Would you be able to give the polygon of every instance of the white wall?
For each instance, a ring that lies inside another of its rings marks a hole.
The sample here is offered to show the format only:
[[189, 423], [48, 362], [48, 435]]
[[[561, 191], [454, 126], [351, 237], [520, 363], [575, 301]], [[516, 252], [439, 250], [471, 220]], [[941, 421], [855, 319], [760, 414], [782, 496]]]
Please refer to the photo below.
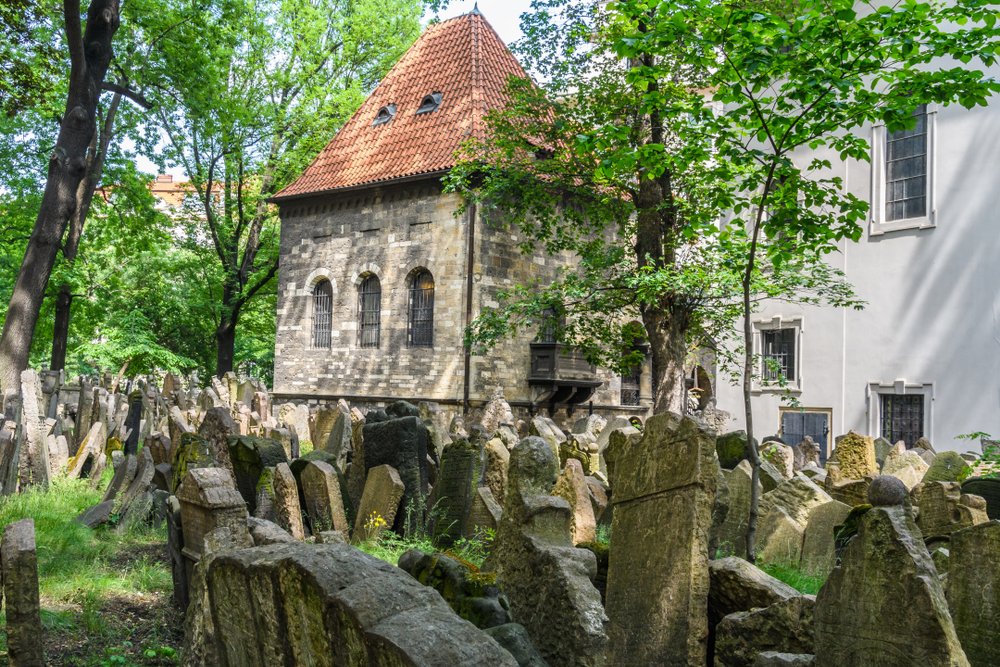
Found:
[[[869, 383], [929, 384], [934, 398], [924, 404], [930, 413], [928, 437], [936, 448], [964, 450], [979, 447], [954, 438], [959, 434], [982, 430], [1000, 436], [1000, 100], [994, 98], [988, 107], [969, 110], [958, 107], [933, 109], [933, 179], [935, 216], [933, 228], [900, 230], [877, 235], [868, 227], [859, 243], [845, 243], [831, 261], [843, 269], [867, 307], [861, 312], [767, 303], [754, 318], [764, 322], [779, 314], [783, 319], [802, 318], [801, 353], [801, 392], [796, 395], [802, 407], [833, 409], [831, 432], [836, 436], [850, 429], [877, 436], [875, 398], [868, 400]], [[754, 399], [755, 434], [770, 435], [779, 429], [779, 396], [760, 392]], [[869, 163], [834, 163], [834, 170], [845, 176], [848, 189], [861, 198], [870, 199], [873, 188]], [[733, 413], [732, 428], [743, 428], [742, 401], [739, 386], [729, 386], [719, 377], [718, 407]]]

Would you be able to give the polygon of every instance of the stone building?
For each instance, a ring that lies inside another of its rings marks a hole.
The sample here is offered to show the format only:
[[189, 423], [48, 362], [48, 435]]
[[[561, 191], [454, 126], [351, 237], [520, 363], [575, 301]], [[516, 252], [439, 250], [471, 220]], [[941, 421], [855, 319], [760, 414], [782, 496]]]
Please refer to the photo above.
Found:
[[502, 289], [537, 279], [544, 280], [573, 259], [522, 255], [512, 232], [490, 224], [473, 206], [463, 211], [458, 196], [443, 192], [441, 178], [453, 166], [455, 152], [467, 138], [483, 136], [485, 111], [502, 104], [506, 79], [526, 74], [484, 17], [476, 11], [429, 27], [302, 175], [274, 197], [282, 217], [274, 392], [281, 399], [321, 402], [344, 398], [356, 404], [382, 404], [397, 399], [434, 401], [452, 413], [479, 407], [501, 387], [508, 402], [521, 413], [567, 409], [646, 413], [652, 400], [648, 370], [626, 379], [590, 366], [572, 351], [527, 335], [504, 342], [484, 356], [469, 354], [463, 344], [464, 329]]

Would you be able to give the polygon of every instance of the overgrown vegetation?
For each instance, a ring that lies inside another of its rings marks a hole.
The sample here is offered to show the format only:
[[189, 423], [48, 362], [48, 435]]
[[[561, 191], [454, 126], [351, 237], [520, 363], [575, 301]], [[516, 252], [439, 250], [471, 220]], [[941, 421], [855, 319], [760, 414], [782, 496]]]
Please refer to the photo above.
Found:
[[[165, 535], [163, 527], [144, 526], [120, 530], [115, 525], [92, 530], [73, 520], [86, 508], [100, 502], [102, 493], [91, 488], [89, 480], [71, 480], [56, 476], [48, 492], [32, 489], [0, 501], [0, 526], [29, 517], [35, 521], [43, 625], [46, 631], [45, 643], [49, 664], [85, 667], [111, 665], [174, 665], [181, 641], [182, 618], [170, 601], [172, 582], [166, 559]], [[0, 629], [0, 658], [6, 658], [6, 634]]]
[[817, 594], [827, 578], [805, 572], [795, 565], [774, 563], [757, 563], [758, 567], [766, 573], [794, 588], [804, 594]]

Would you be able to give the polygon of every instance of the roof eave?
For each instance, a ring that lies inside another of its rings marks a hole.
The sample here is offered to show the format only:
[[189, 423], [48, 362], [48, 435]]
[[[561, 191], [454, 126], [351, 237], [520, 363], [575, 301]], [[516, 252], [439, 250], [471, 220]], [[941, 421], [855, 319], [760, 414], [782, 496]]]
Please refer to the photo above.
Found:
[[383, 180], [370, 181], [348, 186], [344, 186], [289, 195], [276, 195], [265, 199], [266, 202], [279, 205], [305, 199], [388, 186], [410, 183], [425, 180], [437, 179], [449, 172], [449, 168]]

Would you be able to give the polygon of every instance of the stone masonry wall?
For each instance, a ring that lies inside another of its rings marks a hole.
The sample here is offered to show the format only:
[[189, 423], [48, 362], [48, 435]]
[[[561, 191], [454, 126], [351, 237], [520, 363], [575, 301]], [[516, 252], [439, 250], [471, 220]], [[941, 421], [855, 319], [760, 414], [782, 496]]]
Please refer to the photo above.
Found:
[[[467, 214], [454, 215], [460, 204], [457, 195], [443, 194], [437, 182], [428, 181], [325, 196], [282, 205], [282, 216], [274, 392], [294, 399], [322, 401], [341, 396], [355, 403], [379, 404], [398, 398], [457, 404], [463, 399], [464, 364], [463, 335], [466, 319]], [[495, 305], [497, 291], [534, 280], [549, 282], [571, 258], [522, 255], [515, 233], [485, 222], [477, 215], [473, 277], [473, 318], [486, 306]], [[528, 331], [502, 342], [487, 355], [472, 357], [470, 397], [474, 405], [489, 398], [494, 388], [501, 385], [509, 402], [526, 404], [535, 398], [527, 382], [530, 366], [530, 343], [536, 332]], [[409, 279], [419, 267], [428, 269], [434, 278], [434, 348], [412, 348], [407, 345]], [[380, 347], [360, 348], [358, 340], [358, 285], [369, 272], [379, 277], [382, 292]], [[312, 348], [313, 287], [325, 277], [333, 286], [332, 346], [328, 349]], [[621, 379], [603, 368], [598, 372], [606, 384], [593, 395], [595, 405], [618, 406]], [[650, 396], [648, 367], [643, 374], [643, 398]]]

